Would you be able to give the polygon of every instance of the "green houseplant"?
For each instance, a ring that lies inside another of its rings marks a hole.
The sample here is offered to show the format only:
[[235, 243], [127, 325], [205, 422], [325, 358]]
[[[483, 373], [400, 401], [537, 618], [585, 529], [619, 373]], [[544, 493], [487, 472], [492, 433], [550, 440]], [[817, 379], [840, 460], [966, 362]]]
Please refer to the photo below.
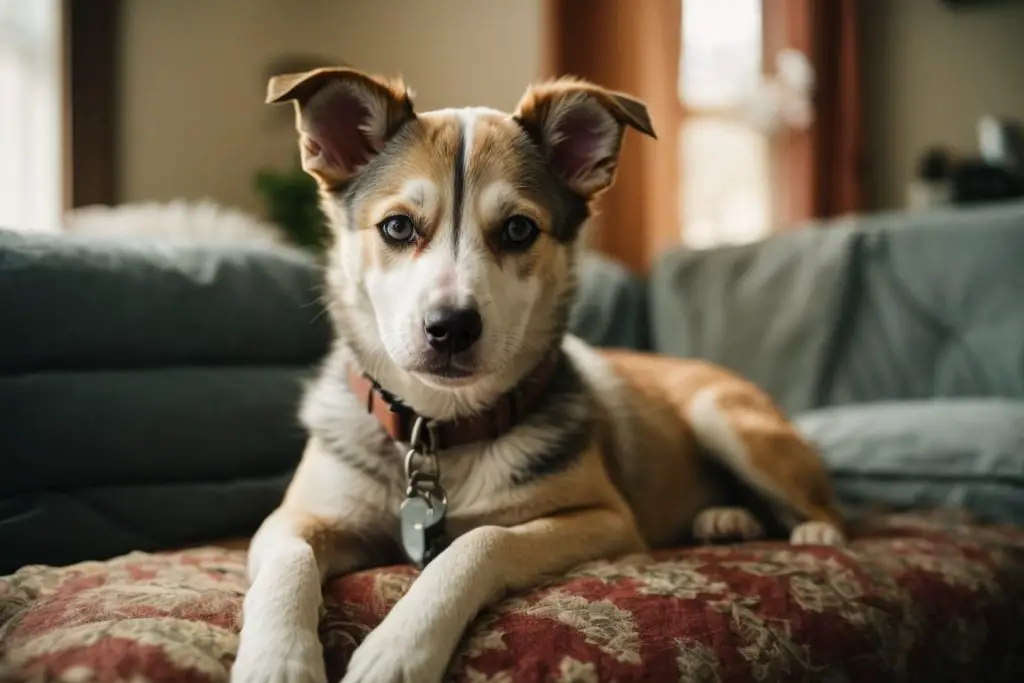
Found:
[[300, 165], [296, 164], [286, 169], [261, 169], [254, 175], [254, 186], [264, 203], [268, 218], [279, 226], [293, 243], [303, 248], [319, 253], [327, 247], [328, 233], [325, 219], [319, 206], [317, 183], [302, 170]]

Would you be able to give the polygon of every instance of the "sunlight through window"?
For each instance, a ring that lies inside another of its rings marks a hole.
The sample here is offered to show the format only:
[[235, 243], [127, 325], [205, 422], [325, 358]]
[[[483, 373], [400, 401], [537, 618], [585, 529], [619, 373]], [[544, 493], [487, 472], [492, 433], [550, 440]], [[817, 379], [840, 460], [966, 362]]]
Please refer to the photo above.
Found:
[[744, 102], [758, 86], [762, 76], [762, 0], [681, 0], [683, 4], [679, 94], [685, 111], [680, 136], [682, 240], [688, 247], [699, 248], [758, 240], [767, 235], [771, 227], [769, 145], [766, 135], [745, 122], [739, 114]]
[[62, 0], [0, 0], [0, 141], [0, 227], [28, 230], [56, 230], [59, 224], [62, 207], [62, 157], [60, 9]]

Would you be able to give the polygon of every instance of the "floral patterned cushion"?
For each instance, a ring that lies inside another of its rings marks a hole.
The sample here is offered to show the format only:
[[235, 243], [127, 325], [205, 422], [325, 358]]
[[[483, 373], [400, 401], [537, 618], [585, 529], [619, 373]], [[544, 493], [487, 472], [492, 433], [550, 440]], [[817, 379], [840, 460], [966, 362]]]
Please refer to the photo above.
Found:
[[[891, 516], [871, 522], [846, 549], [798, 548], [775, 542], [682, 549], [589, 564], [534, 590], [512, 595], [476, 619], [453, 661], [448, 680], [461, 682], [724, 681], [1024, 681], [1024, 531], [984, 527], [912, 516]], [[106, 562], [88, 562], [65, 568], [27, 567], [0, 581], [0, 681], [226, 681], [236, 647], [244, 580], [242, 552], [212, 548], [165, 554], [133, 554]], [[416, 572], [403, 566], [360, 572], [329, 584], [321, 633], [333, 681], [339, 678], [354, 647], [383, 617], [414, 580]]]

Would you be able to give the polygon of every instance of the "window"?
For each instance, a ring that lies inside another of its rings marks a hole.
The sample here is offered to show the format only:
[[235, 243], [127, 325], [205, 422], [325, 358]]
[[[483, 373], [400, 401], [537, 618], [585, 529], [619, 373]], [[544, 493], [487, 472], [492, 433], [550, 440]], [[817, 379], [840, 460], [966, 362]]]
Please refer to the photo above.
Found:
[[30, 230], [56, 230], [59, 224], [63, 203], [62, 142], [61, 0], [0, 0], [0, 138], [0, 227]]
[[678, 89], [684, 112], [680, 137], [682, 242], [691, 248], [703, 248], [723, 244], [748, 242], [767, 236], [771, 229], [770, 148], [768, 135], [748, 121], [742, 114], [745, 105], [762, 83], [763, 61], [762, 0], [682, 0], [682, 35]]

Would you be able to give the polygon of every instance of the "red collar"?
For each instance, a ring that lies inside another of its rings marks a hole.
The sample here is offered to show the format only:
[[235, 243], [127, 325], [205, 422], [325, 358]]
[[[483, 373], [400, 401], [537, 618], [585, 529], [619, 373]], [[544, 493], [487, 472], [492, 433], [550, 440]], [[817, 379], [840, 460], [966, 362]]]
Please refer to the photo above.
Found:
[[[492, 408], [474, 416], [450, 421], [433, 423], [430, 431], [434, 440], [433, 447], [438, 451], [482, 441], [493, 440], [505, 434], [527, 417], [537, 406], [549, 385], [558, 364], [559, 354], [551, 353], [516, 388], [502, 396]], [[349, 386], [356, 396], [365, 401], [367, 412], [374, 415], [393, 440], [402, 443], [410, 443], [413, 428], [420, 415], [406, 406], [397, 398], [384, 391], [371, 377], [354, 370], [349, 371]]]

